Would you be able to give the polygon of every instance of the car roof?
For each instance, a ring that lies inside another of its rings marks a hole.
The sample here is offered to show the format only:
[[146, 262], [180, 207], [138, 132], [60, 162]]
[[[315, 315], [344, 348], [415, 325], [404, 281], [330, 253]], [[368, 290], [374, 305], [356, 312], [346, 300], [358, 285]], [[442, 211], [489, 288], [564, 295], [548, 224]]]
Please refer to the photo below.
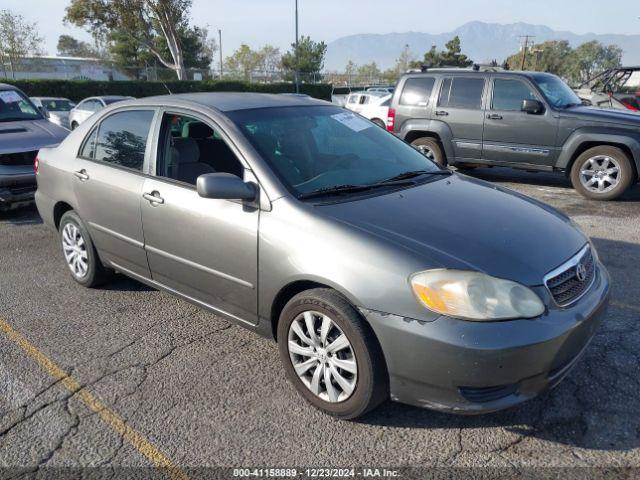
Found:
[[12, 85], [4, 83], [0, 83], [0, 90], [18, 90], [20, 89]]
[[148, 97], [132, 101], [130, 104], [140, 105], [149, 104], [169, 104], [176, 105], [183, 104], [187, 105], [198, 104], [224, 112], [241, 110], [278, 107], [332, 105], [331, 103], [303, 95], [273, 94], [242, 92], [204, 92], [200, 93], [188, 93]]
[[69, 99], [64, 97], [46, 97], [34, 96], [29, 98], [32, 98], [30, 99], [47, 100], [62, 100], [69, 101]]
[[409, 72], [402, 75], [405, 77], [419, 77], [425, 75], [432, 75], [436, 74], [453, 75], [487, 76], [491, 75], [500, 76], [515, 76], [531, 78], [534, 76], [547, 76], [551, 77], [555, 75], [546, 72], [528, 71], [504, 70], [481, 70], [448, 68], [433, 68], [435, 69], [430, 69], [420, 72]]

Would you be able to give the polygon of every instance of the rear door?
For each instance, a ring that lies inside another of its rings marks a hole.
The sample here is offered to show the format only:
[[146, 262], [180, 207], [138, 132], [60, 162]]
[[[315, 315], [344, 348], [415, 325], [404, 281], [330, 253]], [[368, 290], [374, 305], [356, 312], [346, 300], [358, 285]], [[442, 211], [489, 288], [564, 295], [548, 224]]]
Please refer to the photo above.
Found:
[[492, 81], [492, 94], [485, 121], [483, 141], [483, 159], [496, 164], [521, 164], [542, 167], [553, 165], [557, 154], [555, 146], [558, 126], [558, 120], [554, 115], [553, 111], [548, 108], [541, 114], [528, 114], [521, 110], [523, 101], [527, 99], [538, 100], [545, 103], [533, 86], [525, 78], [506, 78], [494, 77]]
[[433, 116], [434, 121], [441, 121], [447, 124], [451, 131], [456, 161], [473, 160], [480, 160], [482, 155], [482, 147], [484, 120], [484, 100], [487, 89], [487, 82], [485, 77], [465, 75], [463, 76], [445, 76], [442, 81], [436, 107]]
[[125, 270], [149, 278], [150, 274], [145, 251], [140, 206], [143, 186], [149, 158], [149, 135], [155, 114], [155, 109], [131, 109], [113, 113], [100, 121], [86, 138], [74, 163], [74, 190], [77, 201], [76, 209], [90, 231], [94, 243], [103, 259]]

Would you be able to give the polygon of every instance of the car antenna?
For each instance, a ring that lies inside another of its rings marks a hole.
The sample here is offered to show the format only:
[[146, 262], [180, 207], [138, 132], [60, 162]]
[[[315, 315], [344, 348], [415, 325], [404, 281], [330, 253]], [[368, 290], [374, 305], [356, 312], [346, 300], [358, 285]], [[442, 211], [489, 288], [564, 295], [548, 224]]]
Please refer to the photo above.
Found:
[[173, 94], [166, 84], [163, 82], [161, 82], [164, 87], [168, 92], [171, 96]]

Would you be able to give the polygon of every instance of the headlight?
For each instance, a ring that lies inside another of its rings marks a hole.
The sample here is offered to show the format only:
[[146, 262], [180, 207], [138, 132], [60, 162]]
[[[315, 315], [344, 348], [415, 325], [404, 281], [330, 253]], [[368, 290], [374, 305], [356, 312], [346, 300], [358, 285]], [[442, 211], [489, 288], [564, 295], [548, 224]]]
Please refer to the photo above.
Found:
[[530, 289], [520, 284], [511, 281], [495, 278], [479, 272], [440, 269], [416, 273], [410, 277], [410, 283], [414, 293], [419, 301], [431, 311], [452, 317], [467, 320], [482, 321], [505, 320], [519, 318], [534, 318], [544, 313], [545, 309], [544, 305], [538, 296]]

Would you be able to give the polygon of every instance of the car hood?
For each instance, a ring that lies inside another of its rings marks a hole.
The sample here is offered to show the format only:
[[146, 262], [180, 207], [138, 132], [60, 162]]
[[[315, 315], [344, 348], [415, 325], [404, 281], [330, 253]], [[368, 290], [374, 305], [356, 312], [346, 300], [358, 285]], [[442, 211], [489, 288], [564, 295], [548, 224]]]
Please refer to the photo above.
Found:
[[619, 124], [623, 124], [640, 128], [640, 114], [630, 111], [600, 108], [594, 107], [579, 106], [577, 107], [573, 107], [562, 112], [562, 115], [568, 117], [576, 117], [587, 120], [593, 121]]
[[38, 150], [43, 147], [56, 146], [68, 135], [69, 131], [47, 120], [43, 119], [41, 120], [4, 122], [0, 122], [0, 154]]
[[493, 276], [519, 282], [529, 286], [542, 285], [544, 276], [577, 253], [589, 240], [573, 225], [569, 218], [551, 207], [517, 193], [466, 176], [453, 176], [394, 193], [348, 202], [319, 206], [318, 210], [329, 217], [414, 252], [425, 259], [425, 268], [449, 268], [481, 271]]

